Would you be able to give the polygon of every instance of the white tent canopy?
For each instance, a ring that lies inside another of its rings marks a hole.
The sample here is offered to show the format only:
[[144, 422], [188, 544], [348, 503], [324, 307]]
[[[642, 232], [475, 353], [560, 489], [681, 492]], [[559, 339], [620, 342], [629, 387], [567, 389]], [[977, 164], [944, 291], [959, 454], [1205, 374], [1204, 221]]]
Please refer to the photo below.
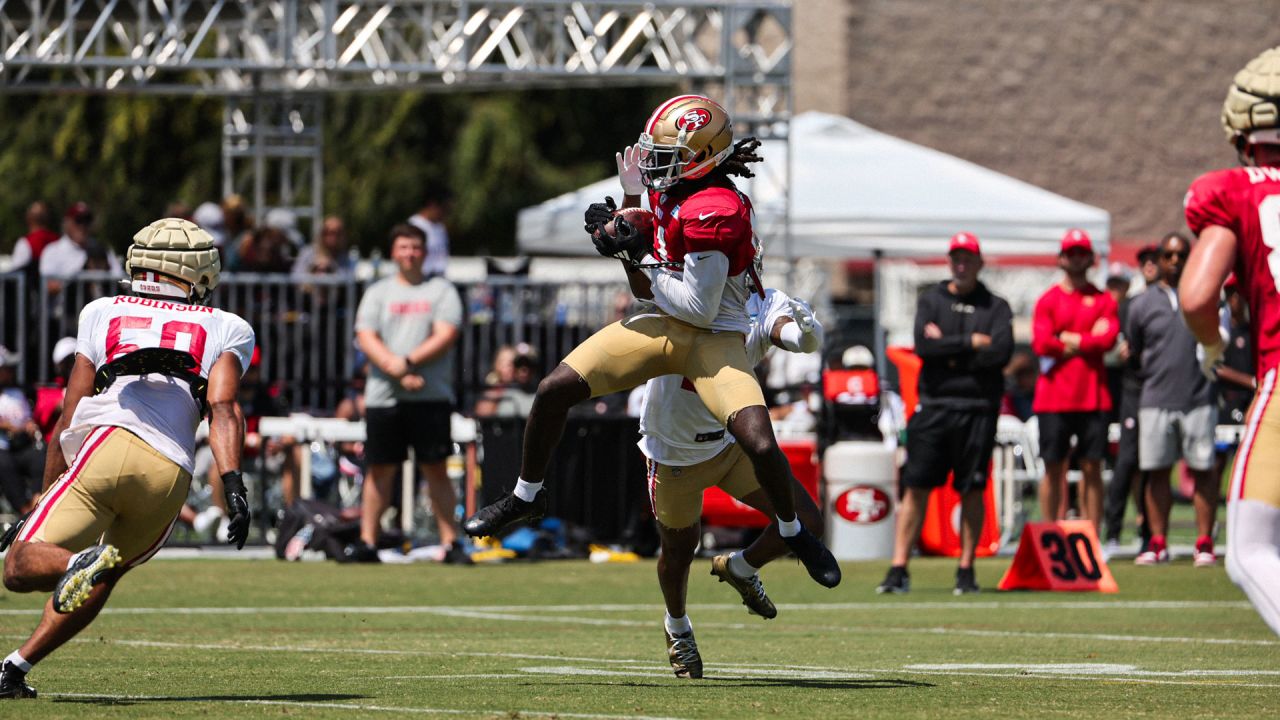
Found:
[[[790, 220], [791, 252], [787, 252], [784, 228], [786, 206], [777, 175], [786, 165], [787, 147], [782, 141], [766, 141], [760, 151], [765, 162], [755, 166], [758, 178], [737, 181], [755, 203], [757, 232], [764, 240], [768, 257], [869, 257], [877, 250], [888, 256], [938, 256], [945, 252], [945, 240], [957, 231], [970, 231], [979, 237], [985, 255], [1056, 255], [1061, 237], [1067, 228], [1082, 228], [1092, 236], [1098, 254], [1107, 253], [1110, 224], [1109, 213], [946, 154], [881, 133], [841, 116], [812, 112], [796, 115], [790, 126], [792, 161]], [[521, 252], [532, 254], [581, 255], [595, 252], [582, 228], [585, 207], [609, 194], [621, 201], [621, 188], [615, 176], [520, 211], [516, 236]]]

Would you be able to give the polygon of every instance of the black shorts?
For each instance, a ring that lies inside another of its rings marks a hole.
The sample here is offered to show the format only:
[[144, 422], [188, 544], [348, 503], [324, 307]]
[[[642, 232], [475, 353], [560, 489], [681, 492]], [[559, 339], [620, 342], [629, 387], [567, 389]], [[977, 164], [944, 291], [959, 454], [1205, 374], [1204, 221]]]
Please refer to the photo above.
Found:
[[907, 461], [901, 475], [903, 487], [934, 488], [944, 485], [948, 472], [954, 473], [953, 487], [962, 494], [972, 490], [980, 490], [986, 487], [995, 440], [997, 416], [996, 411], [957, 409], [925, 405], [910, 418], [906, 432]]
[[1100, 460], [1105, 456], [1108, 442], [1108, 424], [1106, 414], [1099, 411], [1087, 412], [1038, 413], [1040, 456], [1046, 462], [1060, 462], [1068, 458], [1071, 447], [1071, 437], [1076, 437], [1076, 458]]
[[435, 463], [443, 461], [452, 453], [451, 424], [452, 404], [445, 401], [404, 402], [392, 407], [366, 409], [366, 426], [365, 459], [368, 464], [399, 464], [408, 458], [407, 448], [412, 445], [417, 463]]

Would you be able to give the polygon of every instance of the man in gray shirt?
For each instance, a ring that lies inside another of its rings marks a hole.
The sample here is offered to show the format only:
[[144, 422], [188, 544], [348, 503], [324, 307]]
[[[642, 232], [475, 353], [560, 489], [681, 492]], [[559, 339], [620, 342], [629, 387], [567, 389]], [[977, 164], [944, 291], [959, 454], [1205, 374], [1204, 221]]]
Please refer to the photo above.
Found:
[[377, 560], [375, 552], [381, 517], [389, 505], [394, 476], [407, 456], [407, 448], [412, 444], [419, 467], [427, 480], [428, 492], [438, 524], [441, 543], [447, 547], [446, 562], [471, 563], [459, 539], [455, 511], [458, 496], [447, 475], [445, 461], [452, 449], [450, 421], [454, 400], [453, 376], [454, 348], [460, 334], [462, 303], [456, 288], [443, 277], [423, 278], [426, 235], [413, 225], [400, 224], [391, 229], [390, 257], [397, 267], [397, 274], [370, 285], [360, 302], [355, 325], [357, 342], [372, 363], [365, 389], [367, 438], [364, 449], [370, 477], [363, 487], [361, 530], [362, 546], [353, 547], [353, 560]]
[[1162, 240], [1157, 261], [1161, 272], [1160, 280], [1131, 302], [1126, 332], [1130, 348], [1130, 363], [1136, 363], [1142, 385], [1139, 403], [1139, 469], [1149, 473], [1145, 501], [1151, 539], [1147, 549], [1134, 560], [1138, 565], [1154, 565], [1170, 561], [1166, 537], [1172, 500], [1169, 476], [1172, 466], [1181, 457], [1195, 481], [1194, 504], [1199, 535], [1193, 560], [1196, 568], [1216, 565], [1212, 535], [1218, 497], [1218, 480], [1212, 476], [1217, 409], [1211, 385], [1199, 368], [1197, 341], [1184, 322], [1178, 308], [1177, 288], [1190, 251], [1190, 241], [1174, 232]]

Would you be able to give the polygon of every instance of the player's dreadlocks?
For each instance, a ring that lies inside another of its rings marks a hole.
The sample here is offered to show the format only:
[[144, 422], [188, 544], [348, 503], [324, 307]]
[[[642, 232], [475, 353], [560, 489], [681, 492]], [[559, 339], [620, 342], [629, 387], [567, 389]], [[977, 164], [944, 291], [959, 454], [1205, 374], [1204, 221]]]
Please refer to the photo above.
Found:
[[719, 168], [724, 174], [748, 178], [755, 177], [754, 173], [747, 166], [763, 160], [756, 152], [762, 143], [754, 137], [748, 137], [736, 142], [729, 156], [719, 164]]

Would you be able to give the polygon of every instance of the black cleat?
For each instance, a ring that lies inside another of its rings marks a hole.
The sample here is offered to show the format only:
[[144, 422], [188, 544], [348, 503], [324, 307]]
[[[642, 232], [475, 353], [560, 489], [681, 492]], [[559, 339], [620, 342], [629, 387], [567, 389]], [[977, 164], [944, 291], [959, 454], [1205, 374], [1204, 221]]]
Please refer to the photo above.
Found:
[[841, 582], [841, 570], [834, 557], [822, 542], [807, 529], [802, 527], [798, 535], [782, 538], [790, 549], [806, 568], [812, 578], [821, 585], [828, 588], [835, 588]]
[[473, 565], [474, 562], [461, 541], [455, 540], [451, 544], [442, 561], [447, 564]]
[[876, 589], [877, 594], [884, 594], [888, 593], [899, 594], [904, 594], [910, 591], [910, 579], [909, 574], [906, 568], [901, 566], [891, 566], [883, 581]]
[[52, 599], [52, 606], [55, 612], [62, 614], [71, 613], [80, 607], [88, 598], [94, 586], [102, 581], [106, 572], [121, 563], [120, 553], [114, 546], [107, 544], [100, 544], [76, 554], [69, 568], [56, 585]]
[[971, 566], [970, 568], [957, 568], [956, 575], [956, 580], [953, 594], [957, 596], [974, 593], [978, 593], [981, 590], [976, 582], [974, 570]]
[[541, 490], [535, 496], [535, 500], [526, 502], [512, 494], [506, 495], [496, 502], [480, 509], [470, 518], [466, 520], [463, 526], [465, 532], [472, 537], [482, 537], [486, 536], [501, 537], [517, 526], [541, 520], [548, 508], [547, 491]]
[[37, 691], [25, 682], [26, 674], [11, 662], [5, 662], [0, 669], [0, 699], [33, 699], [37, 697]]

